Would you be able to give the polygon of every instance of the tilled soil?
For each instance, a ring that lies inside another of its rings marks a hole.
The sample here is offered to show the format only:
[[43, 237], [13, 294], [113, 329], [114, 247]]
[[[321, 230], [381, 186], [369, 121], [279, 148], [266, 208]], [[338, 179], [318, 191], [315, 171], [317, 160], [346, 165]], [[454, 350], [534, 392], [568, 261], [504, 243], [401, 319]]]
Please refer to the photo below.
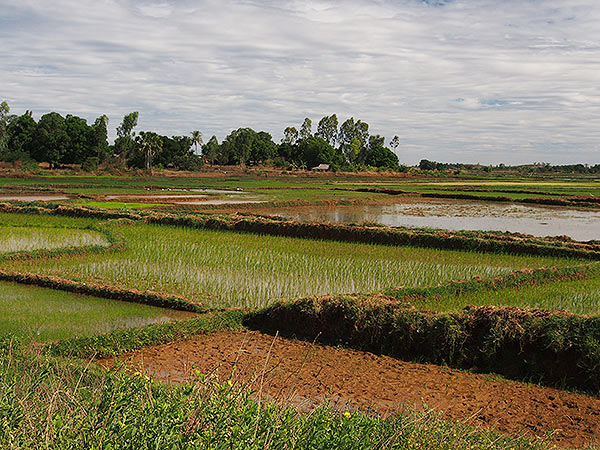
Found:
[[[533, 434], [546, 437], [551, 432], [554, 444], [566, 447], [579, 447], [587, 444], [600, 442], [600, 398], [506, 380], [486, 375], [479, 375], [434, 365], [419, 364], [350, 349], [318, 345], [303, 341], [279, 338], [256, 332], [219, 332], [214, 334], [200, 335], [192, 339], [146, 348], [133, 354], [120, 356], [119, 360], [130, 360], [155, 379], [171, 383], [185, 382], [189, 378], [193, 367], [205, 374], [215, 374], [227, 380], [235, 367], [234, 382], [250, 383], [258, 391], [262, 385], [263, 398], [294, 405], [302, 409], [308, 409], [320, 405], [326, 397], [335, 407], [370, 409], [385, 415], [408, 407], [419, 408], [425, 404], [431, 408], [442, 411], [447, 418], [467, 421], [474, 426], [491, 427], [512, 434]], [[102, 365], [109, 367], [114, 364], [114, 358], [99, 360]]]

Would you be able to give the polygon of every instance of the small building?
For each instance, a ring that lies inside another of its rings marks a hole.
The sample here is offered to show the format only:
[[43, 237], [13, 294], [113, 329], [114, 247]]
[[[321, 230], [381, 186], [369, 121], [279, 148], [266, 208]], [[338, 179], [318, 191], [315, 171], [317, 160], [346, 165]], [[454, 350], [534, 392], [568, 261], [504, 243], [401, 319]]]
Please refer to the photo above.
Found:
[[328, 171], [330, 167], [330, 165], [328, 164], [320, 164], [317, 166], [312, 168], [311, 170], [314, 171]]

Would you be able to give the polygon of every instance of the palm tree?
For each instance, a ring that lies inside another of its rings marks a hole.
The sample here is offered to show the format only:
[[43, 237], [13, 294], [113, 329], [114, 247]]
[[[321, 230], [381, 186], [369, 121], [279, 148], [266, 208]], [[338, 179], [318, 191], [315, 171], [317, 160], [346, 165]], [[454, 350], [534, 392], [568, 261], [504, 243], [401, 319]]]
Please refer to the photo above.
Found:
[[195, 154], [197, 154], [197, 149], [198, 145], [202, 146], [203, 143], [202, 138], [202, 134], [199, 130], [195, 130], [191, 132], [192, 138], [192, 143], [194, 144], [195, 150]]
[[149, 172], [151, 165], [151, 159], [154, 154], [162, 149], [162, 141], [159, 135], [153, 132], [141, 132], [136, 138], [136, 143], [139, 149], [144, 152], [145, 165], [145, 169]]

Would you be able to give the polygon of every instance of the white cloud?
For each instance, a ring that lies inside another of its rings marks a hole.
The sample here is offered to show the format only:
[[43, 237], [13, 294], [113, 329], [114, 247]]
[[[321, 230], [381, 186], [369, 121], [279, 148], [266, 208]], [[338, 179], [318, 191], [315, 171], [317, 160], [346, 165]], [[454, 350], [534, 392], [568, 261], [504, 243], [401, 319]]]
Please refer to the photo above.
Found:
[[487, 163], [517, 163], [535, 161], [600, 163], [600, 5], [590, 0], [455, 0], [450, 2], [411, 0], [173, 0], [169, 1], [99, 0], [0, 0], [0, 97], [7, 99], [16, 113], [32, 108], [37, 116], [52, 110], [84, 116], [90, 120], [108, 112], [113, 131], [125, 113], [140, 110], [140, 129], [153, 129], [166, 134], [187, 134], [193, 128], [223, 138], [231, 129], [244, 126], [270, 131], [276, 140], [287, 125], [299, 125], [306, 115], [316, 120], [335, 111], [341, 119], [352, 116], [369, 122], [373, 133], [401, 136], [400, 159], [411, 164], [422, 158]]

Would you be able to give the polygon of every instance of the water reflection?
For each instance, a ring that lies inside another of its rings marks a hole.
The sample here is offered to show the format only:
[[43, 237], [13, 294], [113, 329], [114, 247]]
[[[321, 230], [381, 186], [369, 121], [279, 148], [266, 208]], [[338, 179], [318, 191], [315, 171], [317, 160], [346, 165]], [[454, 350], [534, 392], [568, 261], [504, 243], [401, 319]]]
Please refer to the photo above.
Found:
[[565, 235], [577, 240], [583, 241], [600, 239], [600, 210], [570, 208], [547, 206], [534, 206], [506, 203], [463, 201], [451, 201], [445, 200], [422, 203], [403, 203], [381, 206], [355, 206], [319, 207], [280, 211], [276, 215], [303, 221], [318, 221], [348, 223], [376, 222], [389, 226], [429, 227], [456, 230], [486, 230], [520, 232], [537, 236], [552, 236]]

